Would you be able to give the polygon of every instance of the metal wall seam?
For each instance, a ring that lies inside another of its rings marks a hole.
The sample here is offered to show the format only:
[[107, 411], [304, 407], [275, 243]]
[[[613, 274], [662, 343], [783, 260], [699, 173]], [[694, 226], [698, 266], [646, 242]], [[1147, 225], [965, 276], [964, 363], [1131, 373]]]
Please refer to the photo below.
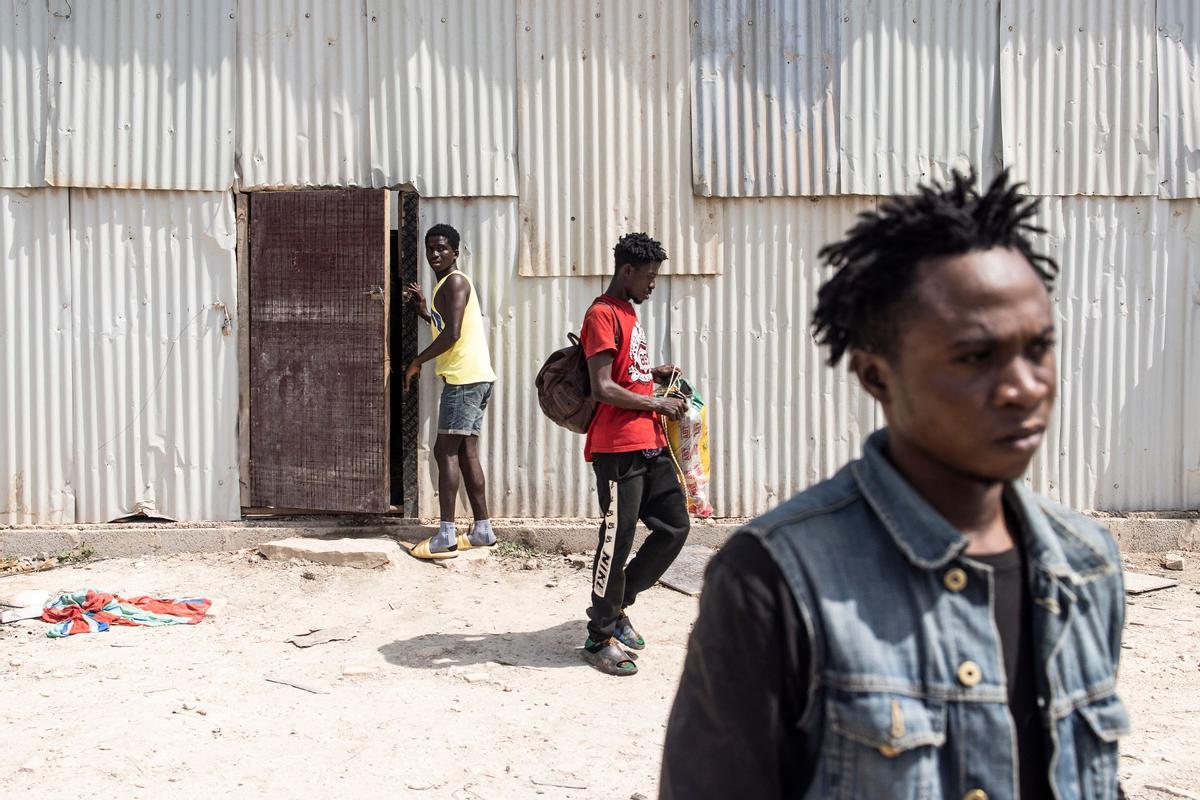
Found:
[[840, 18], [837, 0], [808, 3], [797, 0], [693, 0], [691, 32], [692, 158], [695, 194], [724, 197], [830, 195], [838, 192], [838, 38]]
[[46, 109], [46, 70], [49, 14], [44, 3], [32, 3], [27, 0], [0, 0], [0, 15], [6, 22], [0, 26], [0, 187], [34, 187], [46, 185], [44, 178]]
[[183, 520], [224, 520], [240, 518], [239, 462], [237, 433], [238, 395], [236, 313], [236, 286], [234, 202], [231, 193], [93, 190], [71, 190], [72, 276], [76, 341], [73, 360], [77, 522], [103, 522], [137, 513]]
[[999, 0], [905, 0], [901, 3], [879, 0], [842, 0], [840, 17], [839, 118], [840, 192], [847, 194], [887, 195], [913, 192], [919, 183], [947, 179], [952, 168], [976, 167], [985, 183], [996, 172], [999, 153], [996, 70]]
[[1155, 0], [1062, 0], [1048, 3], [1037, 0], [1001, 0], [1001, 93], [1003, 158], [1034, 194], [1131, 196], [1158, 195], [1158, 122], [1155, 44]]
[[607, 275], [611, 270], [611, 249], [620, 234], [644, 229], [664, 242], [670, 257], [665, 270], [671, 274], [712, 274], [720, 271], [717, 237], [720, 205], [694, 197], [691, 177], [687, 0], [583, 0], [565, 5], [551, 0], [518, 0], [517, 48], [518, 66], [518, 132], [522, 237], [520, 274], [536, 276]]
[[744, 199], [727, 201], [721, 238], [729, 270], [718, 279], [671, 278], [669, 342], [663, 355], [697, 386], [707, 405], [710, 436], [711, 500], [718, 517], [758, 515], [833, 473], [848, 460], [859, 456], [864, 438], [882, 422], [872, 399], [863, 392], [843, 361], [836, 369], [826, 366], [827, 351], [816, 346], [809, 331], [818, 288], [831, 273], [819, 267], [819, 247], [840, 237], [854, 224], [856, 213], [875, 207], [874, 197], [834, 197], [818, 199]]
[[1062, 267], [1054, 294], [1058, 315], [1059, 397], [1046, 439], [1030, 470], [1028, 481], [1038, 490], [1074, 508], [1116, 511], [1184, 509], [1198, 498], [1184, 496], [1183, 460], [1185, 386], [1196, 381], [1185, 372], [1188, 347], [1184, 346], [1191, 299], [1187, 296], [1188, 266], [1196, 251], [1197, 223], [1166, 201], [1150, 198], [1065, 197], [1044, 199], [1038, 222], [1050, 231], [1042, 242]]
[[363, 0], [239, 0], [237, 35], [238, 118], [236, 167], [241, 189], [305, 187], [355, 187], [371, 185], [369, 105], [367, 87], [367, 26]]
[[367, 0], [367, 45], [369, 80], [371, 181], [376, 188], [411, 185], [424, 197], [475, 196], [516, 196], [518, 188], [516, 162], [516, 103], [515, 0], [439, 0], [430, 3], [424, 0]]
[[1200, 4], [1192, 0], [1157, 0], [1157, 61], [1158, 71], [1160, 196], [1173, 198], [1200, 197]]
[[159, 0], [118, 0], [106, 3], [76, 3], [73, 9], [51, 19], [48, 77], [49, 113], [46, 140], [46, 176], [49, 183], [60, 186], [159, 189], [226, 190], [233, 181], [235, 0], [182, 4]]
[[65, 189], [0, 189], [0, 309], [0, 362], [6, 367], [0, 383], [0, 524], [67, 524], [75, 522], [75, 495], [72, 483], [74, 445], [71, 406], [74, 390], [70, 365], [73, 332], [68, 220], [68, 195]]

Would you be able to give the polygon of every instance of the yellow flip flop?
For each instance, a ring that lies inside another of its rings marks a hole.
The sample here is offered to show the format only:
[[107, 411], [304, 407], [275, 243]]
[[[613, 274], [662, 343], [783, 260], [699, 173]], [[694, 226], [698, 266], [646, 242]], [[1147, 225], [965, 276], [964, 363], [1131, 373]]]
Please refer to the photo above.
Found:
[[457, 557], [458, 546], [446, 551], [432, 552], [430, 548], [430, 544], [432, 537], [422, 541], [410, 549], [411, 555], [419, 559], [428, 560], [437, 560], [448, 559]]
[[462, 551], [479, 548], [489, 548], [493, 547], [498, 543], [498, 539], [491, 544], [487, 545], [475, 545], [471, 543], [468, 533], [458, 533], [456, 540], [457, 550]]

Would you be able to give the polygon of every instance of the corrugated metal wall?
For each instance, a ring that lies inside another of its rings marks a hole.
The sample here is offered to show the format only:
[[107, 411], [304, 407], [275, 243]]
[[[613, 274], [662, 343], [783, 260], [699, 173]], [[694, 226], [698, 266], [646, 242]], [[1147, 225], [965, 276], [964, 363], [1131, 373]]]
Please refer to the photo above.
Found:
[[1034, 487], [1075, 507], [1120, 510], [1184, 508], [1198, 499], [1186, 492], [1183, 442], [1187, 434], [1185, 411], [1200, 384], [1185, 364], [1198, 343], [1187, 338], [1188, 319], [1195, 314], [1195, 299], [1188, 294], [1189, 268], [1194, 269], [1200, 228], [1195, 203], [1143, 198], [1066, 197], [1045, 199], [1038, 221], [1050, 231], [1043, 241], [1062, 267], [1055, 295], [1058, 313], [1060, 396], [1046, 442], [1030, 471]]
[[0, 186], [11, 187], [44, 186], [43, 169], [45, 154], [44, 138], [46, 93], [45, 75], [49, 16], [43, 3], [26, 0], [0, 0], [0, 85]]
[[985, 181], [995, 172], [999, 122], [995, 48], [1000, 0], [842, 0], [839, 123], [841, 192], [857, 194], [887, 194], [912, 192], [920, 182], [945, 179], [952, 169], [976, 165]]
[[[367, 0], [253, 0], [181, 6], [160, 0], [125, 0], [74, 7], [6, 0], [12, 24], [0, 36], [5, 92], [0, 95], [0, 185], [39, 185], [46, 146], [52, 182], [61, 185], [220, 189], [230, 182], [233, 137], [242, 187], [413, 185], [428, 196], [522, 195], [522, 274], [598, 274], [614, 232], [630, 228], [658, 229], [676, 255], [674, 272], [719, 273], [719, 208], [693, 198], [691, 183], [705, 196], [760, 196], [908, 191], [918, 181], [970, 160], [988, 177], [1000, 152], [1037, 194], [1155, 195], [1191, 197], [1196, 145], [1196, 11], [1185, 0], [1161, 0], [1144, 0], [1043, 4], [1020, 0], [882, 3], [877, 0], [823, 0], [814, 4], [757, 0], [573, 0], [569, 6], [547, 0], [445, 0], [388, 4]], [[643, 180], [624, 180], [607, 167], [617, 159]], [[516, 152], [531, 167], [516, 177]]]
[[71, 245], [73, 316], [76, 338], [73, 361], [77, 522], [100, 522], [139, 512], [179, 519], [233, 519], [240, 518], [236, 419], [238, 409], [237, 338], [230, 321], [236, 318], [236, 235], [232, 195], [224, 193], [71, 190]]
[[75, 3], [69, 12], [57, 14], [51, 19], [47, 84], [49, 89], [46, 152], [46, 181], [57, 186], [225, 190], [232, 184], [234, 153], [234, 86], [235, 0], [211, 0], [201, 3], [178, 3], [167, 0], [115, 0], [103, 3]]
[[689, 44], [687, 0], [519, 0], [517, 31], [518, 77], [518, 140], [522, 236], [519, 260], [521, 275], [552, 276], [606, 275], [612, 271], [611, 247], [623, 232], [653, 230], [671, 256], [665, 270], [671, 274], [703, 274], [720, 272], [720, 250], [715, 235], [719, 227], [719, 207], [693, 195], [690, 171]]
[[[850, 225], [854, 211], [970, 159], [988, 176], [1002, 154], [1047, 202], [1043, 215], [1064, 268], [1060, 292], [1063, 405], [1030, 482], [1076, 506], [1117, 509], [1196, 507], [1200, 495], [1200, 268], [1197, 201], [1156, 199], [1198, 195], [1197, 14], [1185, 0], [1112, 0], [1039, 4], [1021, 0], [767, 2], [763, 0], [402, 0], [245, 0], [181, 7], [158, 0], [117, 0], [107, 5], [1, 0], [0, 81], [0, 185], [41, 185], [48, 141], [53, 179], [77, 185], [157, 187], [281, 187], [413, 185], [422, 192], [422, 224], [448, 220], [464, 233], [464, 265], [478, 281], [500, 377], [484, 443], [496, 514], [554, 517], [594, 514], [590, 472], [580, 458], [582, 440], [543, 419], [530, 386], [537, 368], [605, 285], [618, 234], [645, 228], [664, 240], [672, 256], [655, 296], [640, 309], [656, 360], [679, 362], [712, 404], [713, 500], [720, 515], [751, 515], [827, 474], [853, 453], [880, 416], [844, 372], [824, 368], [806, 330], [819, 275], [812, 254]], [[237, 514], [235, 336], [221, 337], [219, 301], [234, 309], [231, 197], [221, 193], [45, 189], [2, 193], [6, 378], [0, 413], [32, 422], [6, 431], [0, 459], [1, 521], [99, 520], [134, 512], [143, 503], [176, 518], [226, 518]], [[436, 404], [436, 380], [423, 385], [422, 512], [435, 509], [428, 450]]]
[[385, 188], [409, 183], [424, 197], [517, 195], [515, 0], [435, 0], [367, 0], [367, 45], [370, 97], [372, 186]]
[[367, 28], [363, 0], [239, 0], [237, 30], [238, 172], [242, 188], [325, 186], [371, 186], [368, 113]]
[[719, 280], [672, 276], [668, 306], [650, 313], [666, 313], [670, 333], [663, 349], [664, 359], [678, 364], [696, 382], [709, 407], [712, 467], [712, 502], [719, 516], [746, 516], [760, 513], [806, 486], [829, 475], [861, 450], [861, 442], [878, 422], [872, 402], [847, 375], [845, 365], [830, 370], [808, 333], [818, 287], [828, 275], [820, 268], [815, 254], [822, 245], [837, 238], [851, 225], [855, 214], [874, 205], [872, 198], [834, 197], [812, 201], [795, 199], [738, 200], [727, 203], [721, 237], [727, 271]]
[[1200, 4], [1192, 0], [1157, 0], [1158, 41], [1157, 48], [1160, 148], [1161, 196], [1174, 198], [1200, 197]]
[[1182, 448], [1183, 454], [1185, 507], [1194, 508], [1200, 505], [1200, 403], [1195, 401], [1200, 395], [1200, 245], [1200, 201], [1177, 201], [1172, 204], [1172, 214], [1185, 217], [1175, 228], [1181, 231], [1182, 244], [1171, 249], [1186, 260], [1188, 272], [1185, 294], [1188, 299], [1184, 345], [1185, 355], [1184, 367], [1185, 381], [1183, 407], [1184, 411]]
[[838, 190], [837, 80], [839, 49], [837, 2], [829, 0], [807, 3], [767, 0], [693, 0], [692, 9], [692, 167], [695, 193], [706, 197], [834, 195]]
[[822, 0], [816, 3], [772, 2], [765, 0], [693, 0], [693, 152], [696, 192], [705, 196], [872, 195], [912, 191], [920, 181], [945, 178], [951, 168], [975, 164], [985, 180], [997, 169], [1000, 130], [997, 39], [1000, 0], [907, 0], [899, 4], [872, 0]]
[[1002, 0], [1000, 27], [1001, 96], [1003, 115], [1003, 158], [1036, 194], [1057, 195], [1085, 194], [1131, 196], [1158, 194], [1157, 176], [1158, 154], [1155, 36], [1155, 0]]
[[68, 234], [68, 192], [64, 189], [0, 190], [0, 362], [5, 370], [0, 378], [0, 506], [0, 524], [67, 523], [75, 521], [75, 492], [73, 482], [74, 429], [71, 405], [75, 391], [70, 366], [74, 325]]

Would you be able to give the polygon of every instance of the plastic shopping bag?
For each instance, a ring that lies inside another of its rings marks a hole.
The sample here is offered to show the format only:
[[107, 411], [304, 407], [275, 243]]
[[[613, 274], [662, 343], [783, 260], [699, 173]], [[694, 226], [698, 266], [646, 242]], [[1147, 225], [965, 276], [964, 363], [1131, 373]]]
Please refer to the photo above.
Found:
[[661, 393], [684, 397], [689, 402], [685, 414], [679, 421], [664, 420], [670, 448], [680, 471], [687, 498], [688, 512], [694, 516], [705, 519], [713, 517], [713, 509], [708, 497], [708, 489], [710, 474], [709, 440], [706, 407], [700, 395], [686, 380], [679, 380], [676, 384]]

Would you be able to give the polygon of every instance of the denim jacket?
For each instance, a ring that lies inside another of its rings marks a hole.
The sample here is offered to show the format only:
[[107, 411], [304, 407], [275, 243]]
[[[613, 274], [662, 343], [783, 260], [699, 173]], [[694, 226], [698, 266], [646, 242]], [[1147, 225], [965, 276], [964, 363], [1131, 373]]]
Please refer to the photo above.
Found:
[[[1015, 732], [1007, 701], [1001, 641], [992, 616], [992, 568], [964, 555], [968, 539], [932, 509], [887, 460], [885, 429], [870, 436], [862, 459], [749, 524], [780, 568], [796, 600], [814, 652], [805, 713], [796, 724], [821, 743], [814, 779], [803, 797], [815, 800], [950, 798], [1004, 800], [1017, 797]], [[1038, 698], [1052, 751], [1049, 758], [1050, 784], [1058, 800], [1115, 800], [1118, 795], [1118, 738], [1129, 730], [1126, 712], [1115, 691], [1124, 613], [1124, 590], [1118, 550], [1108, 531], [1094, 521], [1037, 496], [1017, 482], [1006, 487], [1006, 502], [1022, 524], [1030, 576]]]

